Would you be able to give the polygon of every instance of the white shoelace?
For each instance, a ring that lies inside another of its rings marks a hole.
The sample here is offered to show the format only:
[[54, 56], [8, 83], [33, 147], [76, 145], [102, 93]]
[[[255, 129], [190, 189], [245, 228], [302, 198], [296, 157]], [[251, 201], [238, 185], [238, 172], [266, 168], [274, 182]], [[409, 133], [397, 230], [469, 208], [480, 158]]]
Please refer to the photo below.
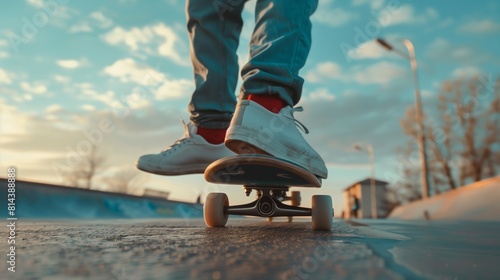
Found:
[[180, 147], [186, 144], [191, 142], [191, 134], [190, 134], [188, 125], [185, 123], [183, 119], [181, 119], [181, 121], [184, 127], [184, 137], [176, 141], [175, 143], [161, 151], [162, 154], [164, 155], [171, 152], [176, 150]]
[[306, 126], [296, 119], [294, 115], [294, 112], [300, 112], [305, 111], [302, 109], [304, 108], [300, 106], [298, 107], [292, 108], [292, 110], [291, 114], [294, 121], [297, 126], [298, 127], [306, 134], [310, 133]]

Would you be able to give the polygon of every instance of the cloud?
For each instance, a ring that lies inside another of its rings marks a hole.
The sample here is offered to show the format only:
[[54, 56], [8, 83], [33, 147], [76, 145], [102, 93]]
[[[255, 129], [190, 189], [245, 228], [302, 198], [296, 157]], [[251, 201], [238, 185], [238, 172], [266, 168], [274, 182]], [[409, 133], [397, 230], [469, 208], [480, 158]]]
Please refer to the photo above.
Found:
[[47, 92], [47, 88], [45, 85], [41, 84], [30, 84], [27, 82], [22, 82], [21, 81], [20, 86], [24, 91], [35, 94], [42, 94]]
[[0, 84], [11, 84], [12, 82], [12, 74], [9, 73], [5, 70], [1, 68], [0, 69]]
[[172, 98], [176, 98], [188, 96], [192, 93], [193, 87], [193, 82], [185, 79], [173, 79], [155, 69], [143, 64], [139, 64], [134, 60], [130, 58], [119, 60], [104, 69], [104, 73], [108, 75], [116, 78], [125, 83], [134, 83], [142, 86], [133, 90], [131, 94], [139, 94], [142, 92], [151, 92], [156, 100], [162, 100]]
[[85, 59], [76, 60], [74, 59], [70, 59], [66, 60], [57, 60], [56, 64], [63, 68], [70, 69], [74, 69], [79, 68], [83, 66], [87, 66], [88, 65], [88, 61]]
[[[403, 5], [392, 14], [390, 19], [387, 23], [387, 26], [391, 25], [406, 24], [422, 24], [427, 23], [434, 20], [438, 18], [438, 13], [435, 9], [431, 8], [427, 8], [424, 13], [416, 15], [414, 8], [408, 4], [407, 5]], [[380, 18], [378, 22], [384, 22], [384, 18]]]
[[470, 34], [485, 34], [494, 33], [500, 31], [500, 23], [498, 23], [488, 19], [473, 21], [472, 21], [462, 24], [462, 25], [458, 27], [458, 31], [463, 33]]
[[407, 71], [399, 65], [383, 61], [372, 65], [365, 68], [359, 69], [351, 74], [355, 82], [366, 85], [371, 84], [389, 85], [392, 81], [397, 80], [407, 75]]
[[371, 9], [376, 10], [380, 9], [384, 4], [385, 2], [385, 0], [353, 0], [352, 3], [353, 6], [358, 6], [368, 4], [370, 5]]
[[53, 78], [56, 82], [62, 84], [66, 84], [70, 82], [71, 78], [67, 76], [59, 75], [54, 75]]
[[319, 88], [309, 93], [306, 97], [307, 98], [314, 101], [317, 100], [326, 100], [331, 101], [335, 99], [335, 95], [331, 94], [327, 88]]
[[62, 109], [62, 107], [58, 104], [54, 104], [49, 106], [45, 109], [45, 112], [48, 114], [53, 114], [61, 111]]
[[320, 1], [318, 7], [316, 11], [311, 18], [311, 20], [331, 27], [338, 27], [343, 25], [357, 18], [358, 15], [345, 10], [340, 8], [333, 8], [332, 6], [333, 0], [323, 0], [325, 1]]
[[165, 75], [159, 72], [155, 69], [148, 66], [144, 64], [140, 65], [134, 60], [130, 58], [118, 60], [111, 65], [106, 67], [104, 70], [105, 73], [111, 76], [119, 79], [120, 81], [128, 83], [130, 82], [134, 82], [141, 85], [147, 85], [151, 83], [157, 83], [162, 81], [165, 79]]
[[88, 33], [94, 31], [88, 22], [81, 22], [77, 24], [71, 26], [68, 30], [69, 33], [82, 33], [86, 32]]
[[86, 100], [98, 101], [106, 105], [106, 107], [110, 109], [123, 107], [123, 104], [119, 100], [115, 93], [113, 91], [109, 90], [105, 92], [97, 92], [91, 84], [83, 83], [81, 84], [75, 84], [74, 87], [76, 89], [81, 93], [78, 97], [80, 99]]
[[177, 64], [185, 66], [190, 64], [187, 53], [182, 55], [180, 54], [179, 50], [187, 50], [187, 48], [174, 30], [174, 29], [160, 22], [159, 24], [142, 27], [143, 28], [134, 27], [128, 30], [121, 27], [116, 27], [101, 37], [105, 42], [111, 45], [124, 45], [131, 51], [137, 53], [144, 53], [150, 55], [157, 55], [169, 58], [170, 59]]
[[95, 11], [90, 14], [87, 18], [88, 19], [83, 20], [78, 23], [71, 26], [68, 30], [69, 33], [77, 33], [92, 32], [95, 28], [106, 29], [112, 26], [113, 26], [113, 21], [105, 16], [102, 12], [98, 11]]
[[343, 69], [337, 64], [333, 62], [324, 62], [317, 65], [305, 75], [306, 79], [307, 80], [313, 83], [328, 83], [332, 80], [338, 80], [346, 83], [353, 82], [363, 85], [376, 84], [386, 86], [394, 81], [406, 76], [408, 71], [400, 65], [383, 61], [368, 66], [366, 67], [356, 66], [349, 69]]
[[468, 66], [464, 67], [458, 68], [453, 71], [451, 76], [456, 79], [468, 78], [480, 75], [482, 73], [481, 72], [478, 68], [471, 66]]
[[93, 19], [98, 26], [98, 27], [103, 29], [111, 27], [113, 25], [113, 21], [109, 18], [106, 17], [103, 13], [99, 11], [95, 11], [90, 14], [90, 18]]
[[94, 106], [90, 104], [85, 104], [81, 106], [81, 108], [87, 111], [95, 111], [95, 106]]
[[381, 46], [374, 40], [369, 40], [364, 43], [359, 45], [357, 48], [349, 50], [348, 52], [348, 56], [352, 59], [374, 59], [391, 56], [388, 51]]
[[42, 0], [27, 0], [27, 3], [37, 8], [42, 8], [44, 5], [44, 1]]
[[314, 83], [320, 82], [325, 80], [329, 80], [331, 79], [336, 80], [340, 79], [344, 77], [342, 69], [340, 65], [334, 62], [329, 61], [323, 62], [318, 64], [311, 70], [305, 75], [307, 81]]
[[479, 63], [493, 59], [493, 57], [488, 53], [470, 48], [470, 47], [459, 44], [454, 44], [442, 38], [438, 38], [431, 42], [428, 46], [425, 53], [428, 57], [436, 61], [452, 63], [453, 64], [464, 64]]

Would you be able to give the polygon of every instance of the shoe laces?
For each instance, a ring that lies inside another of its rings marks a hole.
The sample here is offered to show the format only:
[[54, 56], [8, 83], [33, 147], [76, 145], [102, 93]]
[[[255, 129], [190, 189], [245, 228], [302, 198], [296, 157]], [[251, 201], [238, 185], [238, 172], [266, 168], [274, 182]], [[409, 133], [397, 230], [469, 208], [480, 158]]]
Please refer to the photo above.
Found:
[[306, 126], [295, 118], [294, 113], [296, 112], [300, 112], [304, 111], [303, 107], [299, 106], [300, 107], [296, 107], [292, 108], [291, 115], [297, 127], [298, 127], [306, 134], [310, 133]]
[[183, 137], [179, 139], [173, 144], [169, 146], [160, 152], [164, 155], [171, 152], [176, 150], [180, 147], [186, 144], [191, 142], [191, 133], [190, 133], [188, 125], [186, 124], [182, 118], [181, 117], [181, 121], [183, 125], [184, 129], [184, 133]]

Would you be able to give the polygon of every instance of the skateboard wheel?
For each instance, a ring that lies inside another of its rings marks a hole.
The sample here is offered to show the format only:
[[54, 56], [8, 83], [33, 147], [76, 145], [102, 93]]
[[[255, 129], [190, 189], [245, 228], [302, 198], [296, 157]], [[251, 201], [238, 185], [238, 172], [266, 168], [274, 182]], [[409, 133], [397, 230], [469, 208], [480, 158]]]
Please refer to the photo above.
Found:
[[331, 229], [332, 225], [333, 214], [332, 201], [331, 197], [328, 195], [314, 195], [312, 198], [312, 230], [321, 230], [328, 231]]
[[291, 194], [291, 205], [294, 206], [299, 206], [301, 202], [301, 200], [300, 191], [292, 191]]
[[267, 222], [272, 222], [273, 221], [273, 217], [267, 217]]
[[227, 222], [228, 218], [228, 214], [224, 212], [224, 208], [229, 206], [229, 201], [227, 195], [224, 193], [209, 193], [205, 201], [204, 208], [204, 218], [205, 222], [208, 227], [224, 227]]
[[287, 219], [288, 217], [288, 221], [290, 224], [293, 220], [293, 216], [288, 216]]

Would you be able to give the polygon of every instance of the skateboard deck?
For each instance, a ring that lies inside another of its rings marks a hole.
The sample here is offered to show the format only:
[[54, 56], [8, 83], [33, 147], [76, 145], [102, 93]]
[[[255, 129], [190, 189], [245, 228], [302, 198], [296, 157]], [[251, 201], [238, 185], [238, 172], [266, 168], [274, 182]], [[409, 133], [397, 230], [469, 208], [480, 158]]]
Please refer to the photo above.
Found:
[[207, 167], [204, 174], [206, 181], [213, 183], [232, 184], [260, 187], [289, 187], [293, 186], [300, 187], [321, 187], [321, 179], [305, 169], [291, 162], [268, 155], [256, 154], [242, 154], [229, 157], [223, 158], [214, 162]]

